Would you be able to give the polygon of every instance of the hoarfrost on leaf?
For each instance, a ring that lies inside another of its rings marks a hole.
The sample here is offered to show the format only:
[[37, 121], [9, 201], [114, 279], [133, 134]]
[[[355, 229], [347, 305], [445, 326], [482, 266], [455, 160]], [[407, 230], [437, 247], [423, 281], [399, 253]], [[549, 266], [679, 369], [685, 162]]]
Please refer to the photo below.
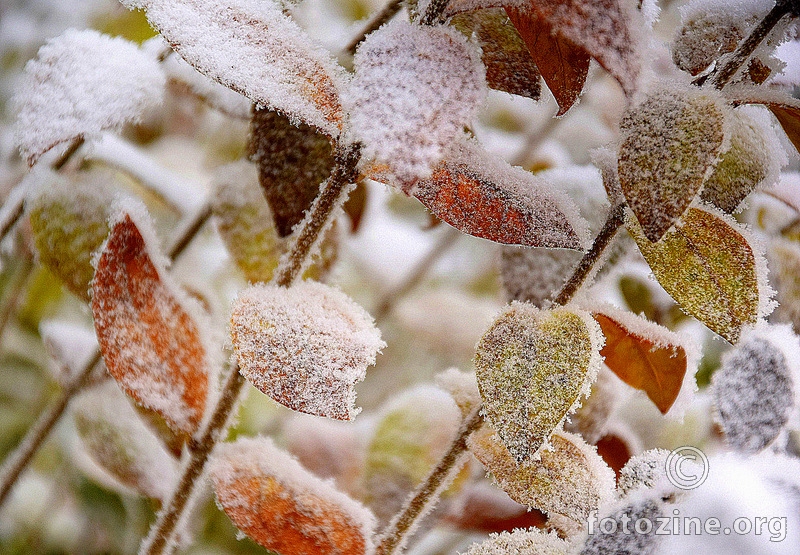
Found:
[[511, 532], [504, 532], [497, 534], [493, 534], [481, 544], [474, 544], [465, 555], [506, 555], [512, 553], [523, 553], [529, 555], [568, 555], [571, 546], [554, 532], [544, 532], [535, 528], [531, 528], [526, 530], [518, 529]]
[[183, 58], [200, 72], [251, 99], [256, 105], [280, 111], [295, 121], [312, 125], [332, 138], [338, 136], [344, 120], [339, 95], [348, 76], [322, 46], [315, 45], [302, 29], [285, 13], [277, 2], [256, 0], [143, 0], [138, 4], [146, 9], [148, 20]]
[[113, 38], [93, 30], [78, 31], [71, 28], [41, 47], [36, 58], [27, 63], [19, 89], [13, 100], [17, 113], [15, 128], [16, 140], [29, 165], [35, 164], [39, 157], [53, 147], [77, 138], [97, 134], [106, 129], [117, 129], [127, 122], [136, 120], [144, 110], [161, 103], [166, 79], [156, 60], [148, 56], [133, 43], [121, 38]]
[[218, 502], [237, 527], [261, 546], [284, 555], [369, 555], [375, 551], [372, 540], [376, 524], [374, 516], [362, 505], [334, 488], [329, 481], [324, 481], [305, 470], [292, 456], [277, 448], [269, 438], [245, 438], [219, 447], [209, 462], [209, 473]]
[[486, 94], [485, 71], [477, 48], [454, 28], [421, 26], [396, 19], [368, 36], [358, 49], [354, 59], [355, 76], [347, 99], [353, 138], [364, 143], [364, 156], [367, 162], [388, 171], [383, 172], [396, 184], [405, 187], [417, 179], [430, 175], [431, 169], [442, 157], [451, 143], [469, 126]]
[[669, 453], [666, 449], [651, 449], [633, 457], [627, 462], [620, 472], [618, 480], [618, 490], [621, 496], [625, 496], [637, 489], [642, 488], [653, 488], [666, 474], [666, 464]]
[[360, 410], [355, 408], [355, 384], [365, 378], [367, 366], [374, 364], [377, 354], [385, 345], [370, 315], [343, 292], [317, 282], [305, 281], [288, 288], [269, 285], [257, 285], [242, 291], [234, 306], [231, 317], [231, 338], [241, 373], [258, 389], [276, 401], [294, 410], [341, 420], [352, 420]]
[[62, 386], [70, 383], [84, 368], [92, 359], [94, 353], [98, 346], [95, 332], [93, 328], [61, 320], [45, 320], [40, 323], [39, 330], [45, 350], [52, 359], [56, 368], [54, 372], [56, 378]]

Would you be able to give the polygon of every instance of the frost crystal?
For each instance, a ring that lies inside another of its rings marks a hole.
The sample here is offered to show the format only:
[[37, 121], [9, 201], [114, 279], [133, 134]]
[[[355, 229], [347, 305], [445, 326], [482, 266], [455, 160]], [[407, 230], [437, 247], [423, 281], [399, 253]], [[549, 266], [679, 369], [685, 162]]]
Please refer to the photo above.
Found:
[[365, 158], [388, 167], [390, 172], [401, 184], [429, 175], [432, 167], [444, 154], [447, 146], [470, 124], [486, 92], [485, 73], [478, 50], [459, 32], [449, 28], [414, 25], [397, 19], [368, 36], [358, 50], [354, 59], [355, 75], [348, 100], [353, 132], [356, 139], [363, 141]]
[[618, 480], [618, 488], [620, 495], [624, 496], [635, 490], [643, 487], [648, 488], [652, 488], [662, 477], [666, 475], [666, 462], [669, 452], [664, 449], [653, 449], [644, 452], [630, 459], [625, 465], [620, 472]]
[[290, 117], [316, 127], [330, 136], [337, 136], [342, 124], [342, 114], [338, 95], [346, 74], [323, 48], [314, 44], [300, 27], [283, 12], [278, 2], [255, 0], [142, 0], [136, 3], [146, 9], [148, 20], [183, 58], [200, 72], [249, 98], [258, 105], [278, 110]]
[[161, 102], [165, 83], [165, 78], [157, 62], [146, 55], [133, 43], [120, 38], [112, 38], [92, 30], [68, 30], [62, 35], [51, 40], [39, 50], [37, 58], [28, 62], [20, 88], [14, 99], [18, 114], [15, 126], [16, 139], [29, 165], [33, 165], [43, 153], [60, 144], [76, 138], [99, 133], [105, 129], [116, 129], [128, 121], [136, 120], [144, 110]]
[[233, 346], [242, 374], [257, 388], [281, 404], [298, 411], [343, 420], [352, 420], [360, 411], [354, 407], [356, 393], [353, 386], [365, 377], [367, 366], [374, 364], [377, 354], [385, 345], [371, 317], [361, 307], [342, 292], [317, 282], [299, 282], [290, 288], [263, 285], [251, 287], [241, 294], [234, 306], [231, 318], [231, 335]]
[[712, 376], [713, 391], [719, 419], [729, 444], [740, 451], [756, 453], [772, 443], [787, 423], [794, 404], [795, 381], [799, 374], [800, 341], [788, 326], [770, 326], [762, 325], [753, 332], [746, 334], [736, 348], [723, 357], [721, 368]]
[[474, 544], [465, 555], [506, 555], [512, 553], [523, 553], [529, 555], [566, 555], [571, 551], [568, 543], [558, 537], [555, 532], [546, 533], [535, 528], [525, 530], [519, 529], [512, 532], [503, 532], [499, 534], [492, 534], [489, 539], [480, 544]]
[[209, 472], [219, 503], [234, 523], [245, 533], [259, 544], [283, 555], [299, 555], [303, 554], [332, 555], [350, 554], [369, 555], [375, 550], [372, 542], [375, 526], [375, 519], [368, 509], [333, 487], [330, 482], [321, 480], [307, 471], [291, 456], [278, 448], [267, 438], [248, 438], [220, 446], [209, 462]]

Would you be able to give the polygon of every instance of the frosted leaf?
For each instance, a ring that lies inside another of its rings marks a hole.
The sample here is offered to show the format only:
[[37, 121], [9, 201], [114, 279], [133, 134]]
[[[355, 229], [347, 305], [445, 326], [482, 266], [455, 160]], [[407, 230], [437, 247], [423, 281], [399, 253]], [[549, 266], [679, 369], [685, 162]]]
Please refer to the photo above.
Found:
[[272, 212], [275, 225], [280, 236], [285, 237], [291, 234], [292, 230], [303, 218], [305, 211], [309, 208], [319, 192], [321, 183], [327, 179], [333, 168], [333, 156], [330, 141], [311, 127], [302, 123], [296, 126], [281, 114], [265, 109], [255, 109], [251, 121], [248, 154], [259, 170], [259, 182]]
[[522, 464], [517, 463], [503, 444], [498, 435], [485, 425], [466, 440], [471, 451], [491, 474], [498, 486], [517, 502], [550, 513], [563, 515], [577, 522], [584, 522], [592, 512], [610, 502], [613, 498], [615, 479], [614, 473], [597, 453], [596, 448], [585, 443], [579, 436], [561, 431], [552, 434], [548, 446], [540, 451], [541, 459]]
[[[212, 180], [214, 191], [212, 198], [212, 207], [218, 229], [229, 252], [248, 280], [252, 282], [269, 282], [281, 256], [290, 246], [290, 239], [279, 237], [273, 221], [272, 213], [259, 187], [256, 166], [246, 161], [240, 160], [217, 169]], [[337, 254], [337, 234], [335, 224], [326, 233], [318, 252], [312, 255], [312, 264], [303, 274], [303, 279], [322, 279], [334, 264]]]
[[107, 369], [127, 394], [144, 406], [159, 413], [174, 430], [191, 433], [198, 429], [205, 413], [213, 382], [213, 364], [206, 350], [208, 338], [200, 308], [170, 280], [165, 270], [166, 262], [157, 250], [157, 240], [147, 213], [141, 204], [125, 202], [116, 207], [110, 221], [111, 233], [97, 260], [91, 307], [98, 339]]
[[16, 107], [15, 137], [22, 154], [32, 166], [43, 153], [60, 144], [76, 138], [96, 134], [106, 129], [118, 129], [126, 122], [135, 121], [144, 110], [162, 102], [165, 78], [156, 60], [147, 56], [133, 43], [121, 38], [112, 38], [92, 30], [79, 31], [70, 29], [41, 47], [36, 58], [27, 63], [21, 83], [13, 102]]
[[595, 444], [606, 434], [609, 419], [620, 403], [622, 395], [622, 385], [619, 379], [606, 367], [602, 367], [598, 372], [598, 376], [592, 386], [589, 394], [582, 404], [565, 424], [565, 429], [570, 432], [579, 433], [588, 443]]
[[511, 553], [517, 553], [529, 555], [568, 555], [570, 551], [570, 545], [559, 537], [555, 532], [544, 532], [533, 528], [525, 530], [519, 529], [512, 532], [503, 532], [499, 534], [493, 534], [481, 544], [474, 544], [465, 555], [507, 555]]
[[[782, 91], [761, 87], [741, 85], [731, 87], [725, 92], [727, 96], [737, 103], [749, 103], [766, 105], [778, 121], [786, 135], [796, 149], [800, 150], [800, 101]], [[782, 163], [784, 157], [779, 150], [774, 150], [774, 146], [769, 153]]]
[[76, 399], [73, 413], [78, 432], [85, 449], [92, 460], [110, 474], [113, 478], [124, 486], [149, 497], [165, 501], [178, 477], [178, 462], [165, 448], [158, 437], [146, 426], [115, 383], [107, 382], [89, 390]]
[[444, 391], [435, 387], [422, 385], [405, 392], [394, 399], [383, 410], [368, 449], [363, 473], [365, 501], [374, 511], [380, 523], [385, 525], [400, 509], [411, 491], [423, 480], [446, 452], [459, 428], [462, 419], [461, 412], [451, 397]]
[[740, 109], [730, 114], [731, 126], [730, 146], [722, 155], [720, 160], [703, 186], [701, 198], [728, 213], [733, 213], [745, 198], [757, 188], [769, 187], [777, 181], [780, 170], [786, 159], [772, 125], [758, 117], [760, 113]]
[[620, 125], [621, 133], [618, 167], [619, 179], [625, 197], [650, 241], [658, 241], [688, 207], [715, 165], [722, 150], [725, 137], [725, 118], [728, 110], [716, 93], [686, 85], [662, 84], [626, 113]]
[[478, 390], [476, 376], [474, 372], [469, 373], [460, 371], [456, 368], [450, 368], [435, 376], [435, 382], [438, 387], [448, 392], [451, 396], [461, 411], [464, 417], [476, 406], [482, 401]]
[[53, 320], [47, 320], [40, 323], [39, 330], [45, 349], [54, 362], [57, 369], [54, 373], [57, 380], [63, 385], [70, 383], [72, 379], [80, 373], [91, 360], [98, 345], [94, 329], [65, 321]]
[[651, 488], [664, 477], [666, 476], [666, 469], [667, 459], [669, 452], [664, 449], [651, 449], [631, 458], [621, 470], [618, 480], [618, 489], [620, 496], [625, 496], [629, 494], [633, 491], [640, 488]]
[[374, 364], [377, 354], [385, 345], [371, 317], [361, 307], [342, 292], [320, 283], [308, 281], [298, 283], [290, 288], [262, 285], [253, 286], [242, 292], [233, 307], [231, 318], [231, 338], [241, 373], [258, 389], [276, 401], [294, 410], [340, 420], [352, 420], [360, 410], [355, 408], [355, 384], [365, 377], [367, 366]]
[[509, 300], [528, 301], [538, 308], [543, 308], [561, 288], [572, 274], [574, 269], [582, 257], [582, 253], [561, 249], [519, 248], [514, 247], [503, 247], [501, 258], [501, 276], [504, 289]]
[[247, 438], [219, 446], [209, 462], [209, 474], [219, 504], [239, 529], [261, 546], [284, 555], [369, 555], [374, 552], [373, 537], [376, 524], [374, 517], [364, 506], [334, 488], [330, 482], [321, 480], [307, 471], [292, 457], [278, 448], [267, 438]]
[[698, 319], [713, 331], [733, 343], [737, 341], [743, 326], [755, 324], [757, 320], [769, 314], [775, 306], [771, 299], [773, 292], [766, 280], [766, 262], [749, 232], [729, 216], [712, 207], [698, 205], [690, 208], [682, 218], [679, 224], [656, 243], [648, 241], [635, 219], [629, 215], [626, 225], [661, 286], [678, 302], [682, 309]]
[[510, 21], [504, 10], [497, 8], [476, 11], [469, 13], [460, 14], [450, 20], [450, 24], [470, 37], [474, 34], [482, 48], [482, 61], [486, 69], [486, 80], [490, 88], [538, 100], [541, 92], [540, 75], [536, 65], [526, 44]]
[[470, 125], [486, 93], [485, 73], [478, 51], [455, 29], [412, 24], [397, 18], [369, 36], [360, 46], [354, 58], [355, 75], [348, 99], [348, 105], [354, 139], [364, 142], [363, 154], [366, 160], [388, 168], [388, 174], [402, 186], [429, 175], [433, 166], [442, 158], [451, 142], [461, 135], [464, 127]]
[[[617, 309], [609, 305], [595, 305], [591, 307], [593, 316], [598, 322], [605, 337], [605, 344], [600, 354], [604, 357], [604, 362], [609, 369], [631, 387], [644, 391], [662, 413], [667, 413], [677, 398], [681, 390], [687, 370], [687, 350], [684, 346], [687, 340], [661, 326], [628, 312]], [[697, 351], [697, 347], [691, 344], [690, 349]]]
[[254, 0], [141, 0], [140, 5], [145, 8], [149, 22], [185, 60], [203, 74], [244, 95], [258, 105], [280, 111], [296, 121], [312, 125], [332, 138], [340, 133], [344, 117], [338, 96], [347, 78], [345, 72], [322, 47], [315, 45], [302, 29], [283, 12], [278, 2]]
[[49, 268], [69, 290], [85, 301], [89, 301], [89, 284], [95, 274], [91, 263], [93, 254], [104, 243], [109, 231], [108, 220], [108, 207], [111, 201], [106, 184], [92, 178], [79, 178], [71, 182], [55, 173], [48, 172], [47, 178], [37, 184], [28, 196], [27, 207], [40, 262]]
[[512, 500], [506, 493], [496, 487], [487, 480], [469, 482], [448, 507], [447, 513], [443, 516], [443, 521], [452, 526], [464, 531], [489, 533], [494, 532], [508, 531], [517, 528], [542, 527], [548, 519], [547, 515], [538, 510], [533, 510]]
[[[655, 533], [665, 511], [662, 502], [644, 497], [631, 503], [621, 505], [607, 514], [603, 514], [602, 518], [614, 521], [616, 525], [613, 532], [608, 534], [604, 533], [599, 522], [594, 521], [584, 545], [578, 554], [583, 555], [655, 555], [662, 540], [660, 536]], [[649, 533], [638, 533], [635, 529], [635, 524], [640, 518], [653, 524]], [[613, 529], [609, 524], [607, 529]]]
[[438, 217], [464, 233], [505, 244], [558, 248], [581, 249], [587, 244], [588, 226], [570, 197], [539, 177], [518, 167], [514, 167], [486, 151], [474, 141], [462, 138], [447, 154], [445, 159], [434, 170], [430, 178], [416, 182], [410, 192]]
[[744, 335], [738, 345], [723, 356], [721, 367], [712, 375], [712, 385], [718, 420], [725, 434], [726, 441], [737, 450], [750, 453], [758, 452], [772, 443], [787, 423], [794, 405], [796, 377], [800, 375], [800, 341], [788, 326], [764, 326]]
[[601, 359], [599, 353], [603, 340], [598, 324], [586, 313], [573, 309], [560, 308], [549, 311], [540, 311], [529, 304], [513, 302], [497, 318], [478, 343], [474, 362], [486, 419], [499, 434], [505, 445], [518, 462], [527, 461], [534, 457], [553, 431], [580, 405], [579, 399], [587, 394], [597, 374]]
[[777, 293], [776, 298], [779, 304], [775, 315], [780, 321], [791, 323], [796, 333], [800, 331], [800, 246], [796, 242], [781, 238], [771, 240], [769, 247], [769, 260]]

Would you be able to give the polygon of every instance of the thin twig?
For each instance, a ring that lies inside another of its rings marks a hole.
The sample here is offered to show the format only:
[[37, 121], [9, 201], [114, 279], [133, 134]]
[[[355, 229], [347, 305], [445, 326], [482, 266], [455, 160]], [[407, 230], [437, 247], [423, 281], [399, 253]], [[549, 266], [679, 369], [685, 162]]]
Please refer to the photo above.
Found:
[[372, 16], [362, 29], [360, 33], [352, 39], [345, 48], [345, 51], [352, 55], [354, 55], [358, 47], [365, 37], [379, 28], [385, 23], [392, 19], [400, 10], [403, 4], [403, 0], [390, 0], [381, 10]]
[[[65, 411], [72, 398], [94, 383], [93, 377], [95, 368], [101, 359], [101, 352], [96, 348], [90, 360], [40, 415], [18, 446], [7, 458], [0, 469], [0, 507], [2, 505], [21, 474], [48, 436]], [[185, 248], [198, 233], [210, 216], [210, 210], [204, 209], [197, 212], [189, 222], [181, 227], [168, 252], [171, 260], [175, 260], [183, 253]]]
[[6, 327], [18, 304], [19, 300], [32, 273], [34, 266], [31, 253], [28, 252], [23, 254], [23, 260], [22, 265], [17, 271], [13, 282], [10, 287], [10, 291], [0, 313], [0, 339], [1, 339]]

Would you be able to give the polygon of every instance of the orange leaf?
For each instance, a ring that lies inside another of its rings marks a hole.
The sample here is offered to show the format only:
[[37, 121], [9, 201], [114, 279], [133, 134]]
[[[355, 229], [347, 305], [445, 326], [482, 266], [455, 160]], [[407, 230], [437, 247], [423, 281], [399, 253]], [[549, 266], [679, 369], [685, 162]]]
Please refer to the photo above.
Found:
[[283, 555], [363, 555], [372, 551], [372, 534], [375, 524], [374, 517], [366, 508], [307, 471], [294, 459], [265, 438], [241, 440], [221, 446], [210, 465], [210, 475], [219, 504], [238, 528], [261, 546]]
[[107, 369], [127, 394], [141, 404], [161, 414], [172, 428], [191, 433], [198, 428], [205, 410], [209, 386], [208, 365], [199, 327], [178, 299], [179, 292], [163, 278], [163, 268], [157, 268], [152, 259], [149, 246], [129, 213], [124, 212], [113, 225], [109, 238], [98, 260], [93, 286], [92, 308], [96, 333]]
[[[607, 340], [600, 354], [605, 358], [605, 364], [621, 379], [630, 386], [644, 391], [662, 413], [666, 413], [673, 404], [679, 393], [687, 367], [687, 359], [685, 349], [679, 345], [660, 345], [655, 341], [636, 333], [618, 321], [602, 313], [596, 312], [592, 314], [600, 326]], [[658, 327], [655, 323], [650, 325]], [[639, 325], [647, 323], [643, 321]]]
[[798, 151], [800, 151], [800, 107], [795, 105], [783, 104], [769, 104], [768, 106], [777, 119], [787, 136]]
[[590, 54], [580, 46], [561, 36], [555, 35], [549, 23], [532, 12], [507, 6], [506, 11], [511, 21], [527, 45], [531, 55], [545, 82], [553, 94], [559, 106], [558, 115], [564, 115], [577, 100], [581, 93], [587, 77], [590, 60]]

